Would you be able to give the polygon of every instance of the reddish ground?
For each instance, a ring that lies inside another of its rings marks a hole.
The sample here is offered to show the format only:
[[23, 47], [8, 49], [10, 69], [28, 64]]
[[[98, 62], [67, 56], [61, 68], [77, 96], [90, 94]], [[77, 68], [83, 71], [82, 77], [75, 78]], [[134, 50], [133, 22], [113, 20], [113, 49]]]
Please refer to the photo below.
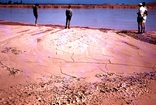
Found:
[[156, 38], [156, 31], [148, 31], [143, 34], [136, 34], [136, 30], [128, 31], [124, 30], [120, 31], [119, 30], [99, 29], [79, 27], [73, 27], [70, 29], [66, 29], [62, 26], [46, 25], [39, 25], [38, 27], [28, 24], [3, 21], [0, 21], [0, 105], [148, 105], [156, 105]]

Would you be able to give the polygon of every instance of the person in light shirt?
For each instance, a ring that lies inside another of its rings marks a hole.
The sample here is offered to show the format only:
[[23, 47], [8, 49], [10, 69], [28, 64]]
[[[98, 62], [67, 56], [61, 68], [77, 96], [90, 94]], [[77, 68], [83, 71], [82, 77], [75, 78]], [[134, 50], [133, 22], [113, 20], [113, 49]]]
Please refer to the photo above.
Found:
[[142, 33], [142, 23], [143, 19], [141, 15], [140, 8], [142, 7], [142, 3], [139, 3], [138, 7], [139, 5], [139, 7], [137, 15], [139, 16], [137, 16], [138, 28], [138, 34]]
[[147, 10], [146, 4], [147, 3], [143, 2], [142, 3], [144, 9], [141, 11], [145, 13], [141, 14], [143, 15], [142, 28], [142, 33], [145, 33], [146, 23], [148, 12], [148, 8]]
[[145, 6], [146, 4], [144, 1], [143, 3], [139, 3], [139, 7], [138, 18], [138, 33], [145, 33], [145, 25], [147, 17], [147, 7]]

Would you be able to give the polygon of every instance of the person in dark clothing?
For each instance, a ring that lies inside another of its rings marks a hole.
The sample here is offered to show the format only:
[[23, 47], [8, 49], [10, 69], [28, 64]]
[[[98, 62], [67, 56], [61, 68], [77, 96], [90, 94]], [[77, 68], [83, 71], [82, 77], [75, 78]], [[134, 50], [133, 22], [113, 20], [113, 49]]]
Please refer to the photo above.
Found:
[[40, 5], [36, 4], [33, 6], [33, 11], [35, 18], [35, 25], [38, 26], [38, 6]]
[[67, 10], [66, 11], [66, 24], [65, 28], [69, 28], [70, 30], [70, 23], [72, 16], [72, 12], [71, 5], [69, 5]]

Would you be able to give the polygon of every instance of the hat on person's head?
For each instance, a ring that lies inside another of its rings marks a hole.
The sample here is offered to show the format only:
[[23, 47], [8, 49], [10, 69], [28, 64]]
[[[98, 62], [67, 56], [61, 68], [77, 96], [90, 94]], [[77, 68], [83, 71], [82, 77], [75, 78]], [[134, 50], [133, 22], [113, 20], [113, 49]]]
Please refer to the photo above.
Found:
[[137, 5], [142, 6], [142, 3], [140, 3]]

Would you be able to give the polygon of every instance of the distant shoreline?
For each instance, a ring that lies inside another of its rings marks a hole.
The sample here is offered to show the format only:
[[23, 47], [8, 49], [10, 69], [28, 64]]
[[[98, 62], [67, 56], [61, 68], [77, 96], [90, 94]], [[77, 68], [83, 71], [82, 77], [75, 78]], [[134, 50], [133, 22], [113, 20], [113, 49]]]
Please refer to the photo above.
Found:
[[[83, 8], [87, 9], [102, 8], [117, 9], [137, 9], [138, 7], [138, 5], [136, 4], [71, 4], [72, 8], [80, 9]], [[35, 4], [0, 4], [0, 8], [33, 8], [31, 7]], [[68, 6], [68, 4], [39, 4], [39, 8], [67, 8]], [[156, 9], [156, 2], [152, 3], [147, 4], [148, 9]]]

